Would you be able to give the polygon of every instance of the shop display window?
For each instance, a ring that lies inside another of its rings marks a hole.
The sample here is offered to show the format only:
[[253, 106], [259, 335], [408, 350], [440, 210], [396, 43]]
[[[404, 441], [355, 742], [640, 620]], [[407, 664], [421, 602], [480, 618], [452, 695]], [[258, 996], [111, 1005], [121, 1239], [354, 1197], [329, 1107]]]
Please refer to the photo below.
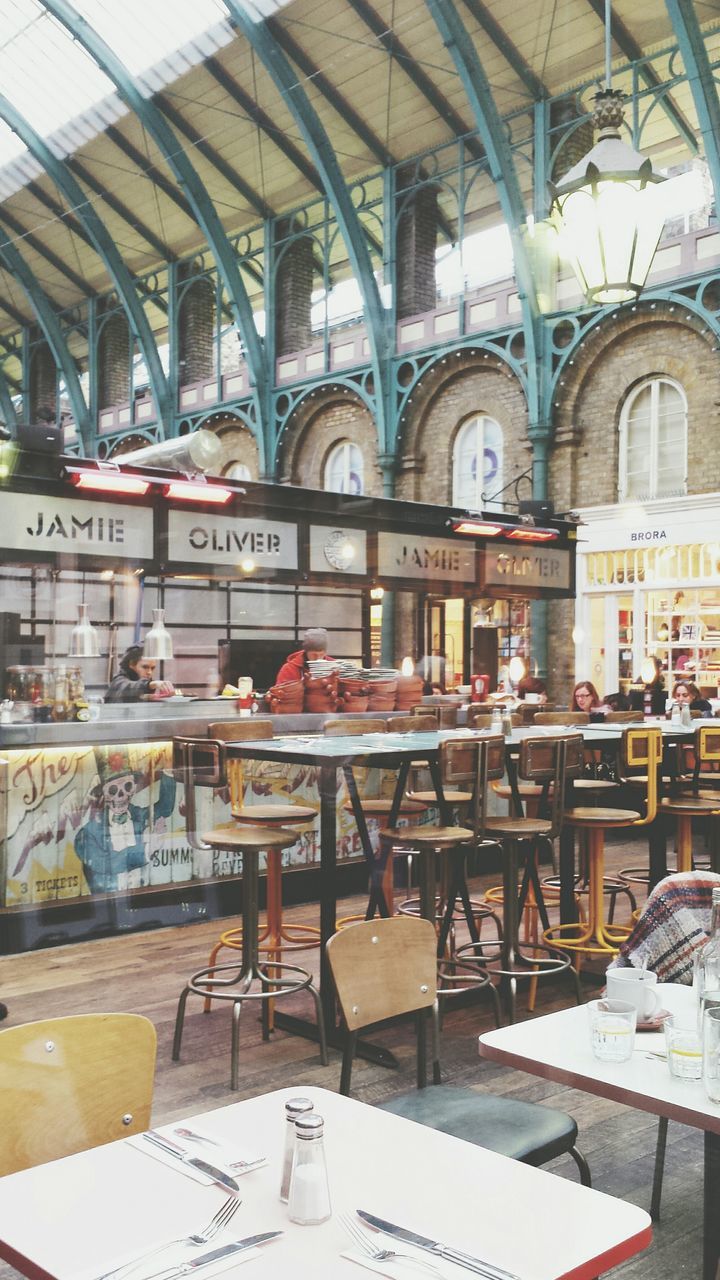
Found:
[[720, 588], [706, 587], [672, 591], [654, 591], [648, 593], [646, 620], [646, 650], [661, 658], [664, 668], [675, 679], [689, 677], [697, 684], [715, 689], [720, 681]]

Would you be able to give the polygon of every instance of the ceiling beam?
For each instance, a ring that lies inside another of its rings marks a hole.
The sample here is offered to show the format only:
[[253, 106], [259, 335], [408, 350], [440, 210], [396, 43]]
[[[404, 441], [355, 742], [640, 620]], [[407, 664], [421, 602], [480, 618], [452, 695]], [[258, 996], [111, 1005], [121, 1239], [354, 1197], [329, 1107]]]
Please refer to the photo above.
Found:
[[[637, 69], [637, 73], [650, 89], [663, 88], [663, 82], [650, 63], [644, 62], [645, 54], [624, 23], [615, 13], [611, 13], [611, 35], [616, 45], [631, 63], [642, 63]], [[699, 152], [696, 132], [669, 92], [660, 95], [660, 105], [694, 156]], [[586, 0], [593, 11], [605, 26], [605, 0]]]
[[126, 67], [97, 32], [68, 0], [41, 0], [42, 6], [63, 25], [70, 36], [80, 44], [115, 85], [121, 97], [154, 140], [175, 180], [182, 189], [193, 219], [200, 228], [213, 255], [233, 309], [233, 315], [242, 339], [249, 379], [253, 392], [257, 426], [257, 442], [260, 449], [264, 446], [263, 422], [269, 401], [266, 353], [255, 324], [251, 303], [240, 272], [237, 257], [203, 183], [169, 124], [153, 102], [143, 97]]
[[535, 73], [512, 41], [503, 27], [493, 16], [486, 4], [479, 0], [464, 0], [465, 5], [475, 20], [503, 56], [534, 100], [540, 100], [548, 96], [548, 90], [544, 83]]
[[32, 155], [43, 167], [85, 228], [113, 283], [127, 316], [131, 332], [136, 340], [146, 364], [156, 410], [164, 429], [169, 431], [173, 420], [173, 409], [169, 385], [163, 369], [154, 335], [136, 289], [135, 282], [105, 225], [76, 179], [64, 163], [57, 158], [29, 122], [4, 95], [0, 92], [0, 117], [24, 144]]
[[93, 174], [85, 165], [73, 157], [65, 162], [79, 180], [85, 183], [95, 194], [137, 234], [149, 245], [162, 261], [167, 262], [174, 261], [177, 257], [164, 241], [160, 238], [100, 181]]
[[59, 273], [65, 276], [84, 297], [94, 296], [94, 290], [88, 286], [87, 282], [78, 274], [62, 259], [31, 231], [27, 230], [4, 204], [0, 209], [0, 221], [17, 237], [23, 240], [51, 266]]
[[707, 163], [713, 185], [716, 208], [720, 207], [720, 103], [717, 84], [694, 8], [683, 0], [666, 0], [666, 5], [678, 42], [697, 115]]

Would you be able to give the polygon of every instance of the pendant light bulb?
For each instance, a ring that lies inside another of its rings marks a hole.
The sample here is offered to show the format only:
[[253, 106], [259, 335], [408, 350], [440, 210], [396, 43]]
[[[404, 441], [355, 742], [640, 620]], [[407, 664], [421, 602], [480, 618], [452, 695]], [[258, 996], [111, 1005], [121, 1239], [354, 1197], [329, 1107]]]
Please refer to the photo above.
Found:
[[83, 602], [78, 605], [78, 621], [71, 631], [68, 656], [72, 658], [92, 658], [101, 656], [97, 633], [89, 621], [87, 604]]
[[143, 645], [143, 657], [161, 660], [172, 659], [174, 655], [172, 639], [164, 624], [164, 609], [153, 609], [153, 622], [150, 630], [145, 637]]

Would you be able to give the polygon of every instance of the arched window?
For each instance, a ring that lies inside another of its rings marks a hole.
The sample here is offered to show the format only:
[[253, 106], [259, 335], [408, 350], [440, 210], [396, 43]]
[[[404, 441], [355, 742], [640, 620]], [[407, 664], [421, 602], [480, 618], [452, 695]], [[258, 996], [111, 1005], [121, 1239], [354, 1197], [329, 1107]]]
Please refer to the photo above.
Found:
[[[453, 505], [473, 509], [493, 509], [502, 506], [502, 497], [497, 497], [504, 484], [503, 431], [497, 420], [479, 413], [467, 421], [458, 432], [453, 449]], [[485, 502], [482, 494], [488, 495]]]
[[646, 500], [687, 493], [687, 402], [682, 386], [668, 379], [659, 377], [644, 381], [629, 396], [623, 408], [620, 425], [620, 442], [618, 487], [620, 500]]
[[238, 462], [232, 462], [227, 468], [224, 474], [227, 479], [236, 481], [251, 480], [252, 478], [250, 470], [246, 464]]
[[364, 493], [364, 480], [363, 457], [358, 447], [349, 441], [343, 441], [332, 448], [326, 462], [324, 476], [324, 487], [326, 491], [355, 495]]

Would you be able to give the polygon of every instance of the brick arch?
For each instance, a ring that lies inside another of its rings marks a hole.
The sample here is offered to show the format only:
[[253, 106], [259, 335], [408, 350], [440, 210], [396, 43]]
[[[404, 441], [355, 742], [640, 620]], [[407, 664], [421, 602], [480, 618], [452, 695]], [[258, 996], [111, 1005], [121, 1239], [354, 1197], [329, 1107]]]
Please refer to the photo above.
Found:
[[377, 460], [377, 430], [372, 415], [364, 404], [350, 393], [335, 390], [307, 397], [289, 420], [281, 442], [278, 459], [280, 482], [296, 484], [321, 490], [324, 486], [324, 465], [331, 448], [342, 440], [349, 440], [356, 444], [363, 456], [365, 493], [371, 496], [381, 496], [383, 491], [381, 472]]
[[482, 413], [495, 419], [503, 429], [506, 480], [526, 470], [532, 459], [527, 435], [527, 404], [522, 386], [511, 370], [493, 354], [486, 361], [482, 355], [457, 353], [439, 362], [419, 383], [406, 409], [401, 446], [401, 462], [396, 493], [399, 498], [448, 505], [452, 497], [452, 451], [458, 430], [473, 414]]
[[620, 416], [630, 390], [649, 377], [665, 376], [681, 384], [688, 403], [688, 493], [716, 491], [720, 486], [720, 445], [716, 428], [718, 417], [717, 393], [718, 367], [711, 333], [704, 333], [701, 318], [688, 319], [666, 309], [634, 313], [593, 334], [579, 349], [572, 365], [567, 367], [557, 417], [557, 427], [550, 465], [550, 494], [559, 510], [617, 502]]
[[240, 463], [246, 465], [253, 480], [260, 479], [260, 465], [257, 441], [245, 423], [233, 414], [226, 415], [213, 415], [212, 419], [205, 421], [202, 426], [212, 431], [218, 436], [223, 448], [223, 452], [219, 469], [221, 474], [225, 474], [233, 463]]

